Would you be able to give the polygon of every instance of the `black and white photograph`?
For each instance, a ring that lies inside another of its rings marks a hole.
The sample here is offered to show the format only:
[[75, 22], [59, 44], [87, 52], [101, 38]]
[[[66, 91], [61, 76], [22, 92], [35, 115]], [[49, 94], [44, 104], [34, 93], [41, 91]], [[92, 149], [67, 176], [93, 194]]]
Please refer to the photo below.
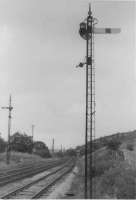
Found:
[[0, 0], [0, 199], [136, 199], [136, 55], [136, 0], [130, 0], [48, 0]]

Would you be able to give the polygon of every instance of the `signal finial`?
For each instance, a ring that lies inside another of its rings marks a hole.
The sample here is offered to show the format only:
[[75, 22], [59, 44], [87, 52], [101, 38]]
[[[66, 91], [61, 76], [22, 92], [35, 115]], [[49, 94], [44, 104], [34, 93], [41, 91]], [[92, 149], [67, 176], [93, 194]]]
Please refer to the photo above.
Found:
[[89, 3], [89, 9], [88, 14], [90, 17], [92, 13], [91, 10], [91, 3]]
[[11, 104], [11, 93], [9, 97], [9, 101]]

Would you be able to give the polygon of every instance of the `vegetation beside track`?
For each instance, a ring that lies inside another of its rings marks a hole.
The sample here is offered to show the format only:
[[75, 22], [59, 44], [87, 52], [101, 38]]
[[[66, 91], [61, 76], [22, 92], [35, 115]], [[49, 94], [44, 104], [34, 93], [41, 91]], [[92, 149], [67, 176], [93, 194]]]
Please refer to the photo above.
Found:
[[[44, 161], [46, 160], [45, 159], [40, 157], [40, 156], [33, 154], [24, 153], [18, 152], [13, 152], [12, 150], [11, 155], [11, 160], [9, 165], [6, 164], [6, 153], [4, 152], [5, 153], [0, 153], [0, 170], [6, 169], [10, 169], [14, 168], [19, 165], [21, 164], [25, 164], [25, 163], [27, 164], [29, 162], [35, 162]], [[48, 158], [47, 160], [46, 158], [47, 161], [52, 159], [53, 158]]]
[[[121, 141], [123, 145], [125, 145], [124, 149], [125, 148], [127, 148], [126, 146], [128, 143], [128, 148], [131, 148], [132, 149], [132, 145], [131, 144], [133, 143], [133, 142], [136, 138], [136, 130], [132, 131], [130, 131], [126, 132], [118, 133], [106, 136], [100, 137], [101, 138], [96, 138], [93, 142], [92, 146], [92, 150], [93, 152], [98, 150], [106, 146], [109, 142], [109, 141], [113, 140], [117, 139], [115, 140]], [[76, 150], [78, 150], [78, 151], [82, 157], [83, 154], [84, 156], [85, 150], [85, 146], [83, 145], [79, 146], [77, 146]], [[90, 153], [90, 144], [88, 141], [88, 153]], [[131, 147], [129, 146], [131, 145]]]
[[[126, 159], [124, 155], [124, 150], [121, 146], [116, 149], [112, 148], [112, 144], [111, 146], [107, 146], [106, 150], [105, 148], [105, 152], [101, 157], [98, 152], [98, 154], [96, 154], [94, 165], [95, 165], [94, 169], [93, 184], [93, 189], [92, 187], [93, 194], [93, 198], [98, 198], [96, 199], [102, 198], [131, 199], [135, 199], [136, 197], [136, 168], [133, 167]], [[122, 146], [126, 147], [129, 145], [123, 145], [126, 144], [126, 140], [122, 145]], [[130, 141], [129, 139], [129, 143], [130, 145]], [[131, 151], [132, 153], [132, 149], [131, 147]]]
[[84, 199], [84, 160], [83, 158], [79, 158], [77, 161], [76, 165], [78, 169], [77, 173], [73, 174], [75, 175], [75, 177], [72, 182], [71, 186], [68, 192], [66, 193], [69, 195], [66, 195], [62, 198], [67, 199]]
[[[92, 190], [94, 200], [95, 199], [107, 199], [114, 198], [119, 199], [117, 198], [126, 199], [135, 199], [136, 197], [136, 170], [132, 168], [129, 164], [124, 161], [117, 161], [113, 159], [109, 159], [109, 155], [108, 159], [104, 159], [107, 158], [107, 155], [104, 156], [106, 157], [102, 159], [102, 158], [98, 161], [97, 162], [97, 168], [95, 173], [96, 173], [92, 180], [93, 182], [91, 190]], [[68, 193], [73, 195], [75, 196], [66, 196], [66, 198], [79, 199], [84, 198], [84, 161], [85, 160], [81, 159], [78, 163], [79, 171], [77, 175], [76, 175], [71, 187], [70, 191]]]
[[[108, 199], [113, 198], [120, 199], [136, 199], [136, 136], [132, 135], [127, 138], [126, 133], [123, 141], [121, 141], [115, 136], [107, 140], [103, 138], [106, 142], [105, 146], [93, 152], [93, 165], [92, 172], [93, 170], [92, 177], [93, 187], [91, 188], [94, 199]], [[84, 156], [78, 161], [79, 172], [76, 176], [74, 181], [73, 181], [71, 189], [68, 193], [73, 195], [65, 197], [75, 199], [79, 198], [84, 198]], [[88, 168], [89, 171], [89, 165]], [[122, 137], [123, 139], [123, 134]]]
[[[44, 142], [40, 141], [33, 141], [32, 137], [24, 133], [17, 132], [10, 136], [10, 145], [9, 149], [12, 151], [14, 151], [24, 153], [29, 153], [29, 154], [33, 153], [40, 156], [44, 158], [48, 158], [52, 156], [51, 155], [47, 146]], [[0, 136], [0, 153], [2, 153], [6, 151], [7, 146], [7, 142]]]

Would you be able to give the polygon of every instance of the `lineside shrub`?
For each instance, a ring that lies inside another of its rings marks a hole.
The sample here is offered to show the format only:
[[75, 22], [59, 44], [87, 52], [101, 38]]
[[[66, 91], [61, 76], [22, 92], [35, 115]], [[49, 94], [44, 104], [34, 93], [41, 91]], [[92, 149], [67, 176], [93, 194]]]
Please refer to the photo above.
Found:
[[126, 145], [128, 146], [126, 147], [129, 151], [133, 151], [134, 149], [134, 145], [130, 143]]
[[108, 170], [115, 165], [116, 162], [112, 160], [107, 160], [109, 161], [101, 159], [101, 161], [94, 164], [92, 168], [93, 177], [97, 176], [101, 176], [106, 170]]
[[122, 165], [118, 166], [114, 168], [111, 168], [102, 175], [101, 180], [99, 183], [99, 192], [103, 195], [107, 193], [111, 198], [132, 199], [136, 198], [136, 180], [135, 182], [136, 176], [136, 170], [128, 169], [124, 169], [126, 168]]
[[119, 161], [115, 159], [116, 158], [111, 155], [111, 151], [110, 150], [106, 150], [105, 152], [106, 153], [102, 155], [104, 156], [94, 156], [93, 161], [92, 171], [92, 175], [93, 177], [97, 176], [101, 176], [104, 172], [108, 170], [112, 167], [113, 167], [117, 165]]
[[111, 140], [107, 142], [107, 148], [111, 150], [116, 151], [118, 150], [121, 144], [121, 141], [116, 139], [111, 139]]

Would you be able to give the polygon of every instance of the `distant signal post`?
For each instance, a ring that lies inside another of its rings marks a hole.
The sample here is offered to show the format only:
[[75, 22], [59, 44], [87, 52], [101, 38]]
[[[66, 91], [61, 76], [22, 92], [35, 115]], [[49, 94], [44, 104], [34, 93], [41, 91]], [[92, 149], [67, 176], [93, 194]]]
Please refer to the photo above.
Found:
[[53, 137], [52, 142], [52, 154], [54, 157], [54, 144], [55, 142]]
[[[113, 34], [120, 33], [120, 29], [118, 28], [95, 28], [95, 26], [98, 22], [98, 20], [97, 19], [93, 17], [91, 10], [91, 5], [89, 5], [89, 10], [87, 18], [83, 21], [80, 25], [79, 33], [82, 38], [86, 40], [86, 60], [83, 64], [82, 62], [76, 67], [82, 67], [86, 64], [86, 117], [85, 138], [85, 195], [85, 199], [89, 198], [92, 199], [92, 161], [93, 163], [92, 156], [92, 142], [95, 137], [95, 76], [94, 55], [94, 34]], [[89, 178], [90, 184], [88, 188], [88, 176]], [[88, 152], [90, 151], [89, 158], [88, 156]], [[89, 149], [88, 147], [89, 141], [90, 142]], [[89, 167], [89, 172], [88, 170]], [[89, 187], [89, 192], [88, 190]]]
[[10, 144], [10, 139], [11, 125], [11, 112], [13, 108], [11, 104], [11, 96], [10, 94], [9, 101], [9, 106], [5, 107], [2, 107], [2, 109], [8, 109], [9, 110], [8, 123], [8, 136], [7, 149], [7, 155], [6, 153], [7, 157], [7, 164], [10, 164], [10, 147], [11, 149]]
[[33, 153], [34, 143], [34, 131], [35, 125], [32, 125], [32, 151]]

